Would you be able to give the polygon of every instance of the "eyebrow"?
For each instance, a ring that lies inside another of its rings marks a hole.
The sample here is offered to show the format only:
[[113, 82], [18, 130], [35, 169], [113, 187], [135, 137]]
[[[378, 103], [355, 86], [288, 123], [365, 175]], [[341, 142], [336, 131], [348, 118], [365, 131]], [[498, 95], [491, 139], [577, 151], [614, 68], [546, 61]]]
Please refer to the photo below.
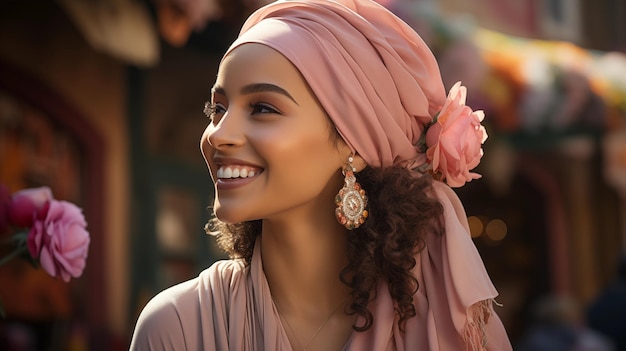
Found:
[[[268, 83], [254, 83], [243, 86], [240, 90], [240, 94], [251, 94], [261, 92], [271, 92], [280, 94], [285, 96], [292, 100], [296, 105], [299, 105], [295, 99], [284, 89], [276, 85]], [[226, 96], [225, 90], [223, 87], [216, 85], [212, 88], [212, 92], [222, 95]]]

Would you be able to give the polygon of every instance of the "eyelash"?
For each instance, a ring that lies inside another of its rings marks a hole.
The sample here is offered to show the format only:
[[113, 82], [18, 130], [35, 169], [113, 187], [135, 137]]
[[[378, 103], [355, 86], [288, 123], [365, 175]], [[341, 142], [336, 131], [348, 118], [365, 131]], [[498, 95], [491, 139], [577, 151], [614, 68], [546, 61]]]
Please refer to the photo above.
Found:
[[[280, 112], [276, 109], [270, 105], [265, 103], [251, 103], [250, 106], [252, 113], [252, 114], [261, 113], [279, 114]], [[267, 110], [264, 112], [262, 112], [258, 110]]]
[[204, 113], [206, 117], [207, 117], [211, 120], [213, 120], [213, 118], [217, 111], [218, 105], [216, 104], [211, 103], [210, 101], [206, 101], [204, 105], [203, 113]]
[[[265, 103], [250, 103], [251, 114], [267, 113], [274, 114], [279, 114], [280, 112], [276, 109], [270, 105]], [[220, 104], [216, 104], [209, 102], [211, 101], [206, 101], [204, 106], [203, 113], [211, 120], [213, 120], [214, 116], [219, 113], [225, 113], [224, 109]]]

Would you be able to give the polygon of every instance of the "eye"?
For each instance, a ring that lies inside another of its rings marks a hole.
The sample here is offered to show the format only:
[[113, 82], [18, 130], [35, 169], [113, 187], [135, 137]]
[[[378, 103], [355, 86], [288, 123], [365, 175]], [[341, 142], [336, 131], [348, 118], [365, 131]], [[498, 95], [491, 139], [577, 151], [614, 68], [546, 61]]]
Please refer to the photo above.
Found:
[[250, 106], [251, 110], [251, 114], [280, 114], [280, 113], [277, 109], [270, 105], [266, 103], [252, 103]]

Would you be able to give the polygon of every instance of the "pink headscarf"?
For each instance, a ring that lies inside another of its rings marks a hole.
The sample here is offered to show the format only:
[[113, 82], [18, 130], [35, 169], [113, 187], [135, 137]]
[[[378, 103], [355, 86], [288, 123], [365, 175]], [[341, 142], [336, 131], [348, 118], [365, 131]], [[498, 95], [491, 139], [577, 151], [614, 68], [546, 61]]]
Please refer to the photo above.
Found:
[[474, 112], [464, 104], [466, 92], [459, 82], [453, 87], [447, 100], [437, 63], [431, 51], [415, 31], [403, 21], [376, 2], [359, 0], [317, 1], [277, 1], [256, 11], [244, 24], [240, 36], [231, 46], [229, 51], [246, 42], [262, 43], [280, 52], [296, 66], [310, 86], [346, 143], [370, 165], [376, 167], [396, 165], [437, 173], [451, 186], [461, 186], [480, 175], [469, 171], [477, 166], [482, 156], [481, 147], [487, 136], [485, 130], [480, 124], [483, 112]]
[[415, 148], [426, 125], [443, 105], [446, 97], [437, 63], [433, 55], [421, 38], [409, 26], [383, 7], [372, 1], [278, 1], [257, 11], [244, 23], [240, 36], [232, 45], [229, 51], [243, 43], [250, 42], [262, 43], [280, 52], [299, 69], [344, 139], [352, 149], [362, 156], [369, 165], [377, 167], [411, 163], [422, 164], [426, 161], [425, 154]]

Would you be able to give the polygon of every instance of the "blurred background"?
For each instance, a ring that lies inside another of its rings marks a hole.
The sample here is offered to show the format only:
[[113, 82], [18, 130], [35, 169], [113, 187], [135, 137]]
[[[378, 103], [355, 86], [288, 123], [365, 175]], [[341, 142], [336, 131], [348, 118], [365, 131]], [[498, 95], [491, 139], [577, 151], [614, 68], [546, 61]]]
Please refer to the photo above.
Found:
[[[138, 314], [149, 299], [164, 288], [190, 278], [222, 256], [203, 230], [214, 189], [197, 145], [207, 122], [202, 112], [222, 54], [234, 38], [247, 15], [267, 1], [257, 0], [7, 0], [0, 2], [0, 182], [12, 191], [42, 185], [51, 186], [56, 198], [75, 202], [84, 209], [92, 242], [84, 276], [66, 284], [19, 261], [0, 267], [0, 295], [9, 316], [0, 321], [0, 350], [126, 350]], [[616, 312], [626, 304], [626, 268], [617, 269], [626, 251], [626, 0], [379, 0], [418, 30], [439, 59], [446, 89], [460, 79], [469, 88], [468, 105], [485, 111], [489, 138], [485, 146], [485, 156], [478, 170], [484, 177], [456, 191], [465, 203], [473, 238], [500, 293], [497, 310], [518, 350], [541, 350], [530, 346], [545, 321], [570, 324], [576, 331], [595, 330], [594, 335], [619, 351], [626, 349], [612, 333], [626, 325], [626, 312]]]

